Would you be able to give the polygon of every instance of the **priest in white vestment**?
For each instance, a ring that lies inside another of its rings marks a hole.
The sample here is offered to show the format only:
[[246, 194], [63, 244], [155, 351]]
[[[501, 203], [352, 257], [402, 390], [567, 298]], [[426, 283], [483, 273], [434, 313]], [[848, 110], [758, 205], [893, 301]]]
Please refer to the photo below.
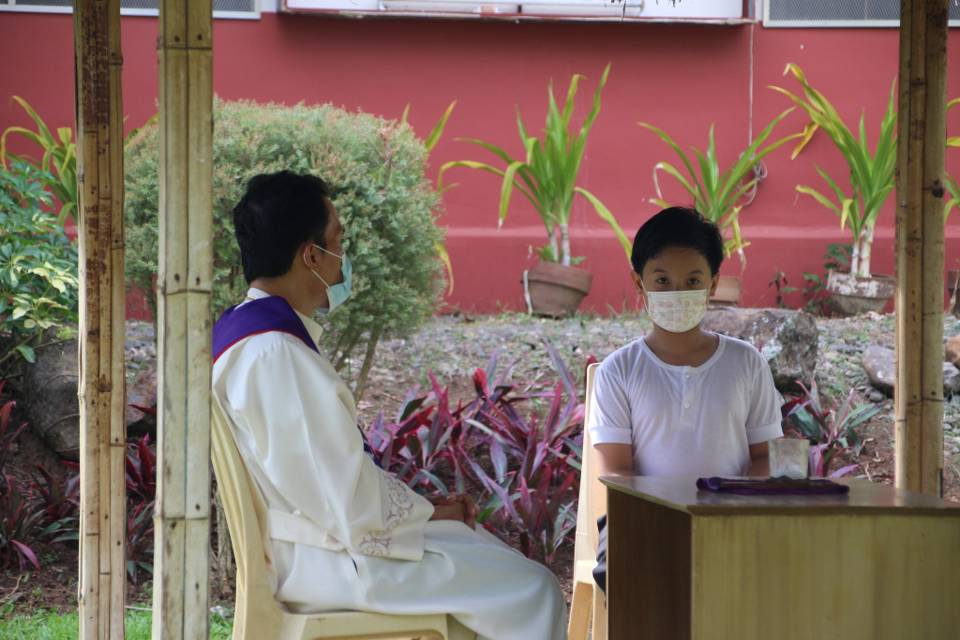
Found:
[[449, 614], [486, 640], [557, 640], [566, 637], [566, 611], [562, 593], [552, 573], [472, 524], [476, 509], [469, 500], [459, 499], [434, 505], [378, 466], [366, 450], [352, 395], [327, 358], [316, 347], [322, 328], [310, 318], [316, 311], [331, 313], [349, 298], [352, 268], [341, 246], [343, 230], [324, 183], [316, 177], [283, 172], [253, 178], [233, 216], [249, 291], [246, 300], [223, 315], [214, 331], [213, 391], [226, 410], [240, 453], [268, 508], [268, 531], [277, 586], [276, 598], [294, 612], [357, 610], [394, 614]]

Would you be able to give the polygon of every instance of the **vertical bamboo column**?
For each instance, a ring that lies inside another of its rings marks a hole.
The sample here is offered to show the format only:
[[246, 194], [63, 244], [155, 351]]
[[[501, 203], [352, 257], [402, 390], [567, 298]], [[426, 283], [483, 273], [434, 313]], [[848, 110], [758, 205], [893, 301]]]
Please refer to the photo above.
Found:
[[901, 0], [896, 244], [897, 288], [897, 375], [895, 395], [896, 429], [896, 483], [898, 487], [938, 495], [942, 493], [943, 439], [943, 308], [944, 232], [943, 217], [946, 88], [947, 0]]
[[210, 475], [209, 466], [211, 286], [212, 272], [212, 97], [211, 50], [212, 15], [211, 0], [162, 0], [160, 4], [160, 153], [159, 290], [159, 454], [155, 546], [153, 639], [207, 639], [208, 633]]
[[125, 375], [124, 364], [125, 308], [123, 212], [122, 57], [120, 42], [120, 0], [77, 0], [74, 19], [76, 80], [80, 301], [80, 382], [79, 386], [81, 463], [79, 619], [81, 639], [124, 638], [123, 618], [125, 601]]

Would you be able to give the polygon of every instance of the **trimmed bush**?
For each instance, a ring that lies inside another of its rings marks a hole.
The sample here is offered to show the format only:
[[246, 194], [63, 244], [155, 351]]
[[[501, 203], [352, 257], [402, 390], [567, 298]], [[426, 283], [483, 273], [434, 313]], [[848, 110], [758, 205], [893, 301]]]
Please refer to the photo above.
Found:
[[[349, 113], [331, 106], [285, 105], [216, 101], [214, 108], [215, 124], [213, 190], [214, 245], [213, 309], [215, 316], [242, 299], [247, 285], [243, 278], [230, 212], [252, 176], [286, 169], [316, 174], [331, 185], [335, 205], [345, 228], [344, 246], [354, 264], [353, 295], [350, 302], [326, 319], [325, 346], [338, 370], [352, 364], [355, 352], [363, 355], [364, 367], [349, 370], [361, 391], [377, 342], [385, 337], [406, 335], [434, 313], [444, 284], [442, 268], [434, 247], [443, 237], [432, 216], [440, 199], [425, 175], [427, 152], [408, 125], [362, 113]], [[126, 144], [126, 191], [127, 277], [132, 284], [146, 292], [152, 309], [156, 310], [155, 280], [158, 263], [158, 126], [150, 122]]]

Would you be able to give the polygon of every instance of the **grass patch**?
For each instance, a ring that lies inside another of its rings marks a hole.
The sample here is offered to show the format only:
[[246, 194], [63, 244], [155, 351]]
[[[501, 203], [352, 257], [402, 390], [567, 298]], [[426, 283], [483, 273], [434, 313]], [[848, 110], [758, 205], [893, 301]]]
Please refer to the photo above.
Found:
[[[45, 611], [36, 611], [30, 614], [16, 615], [6, 619], [0, 619], [0, 640], [75, 640], [78, 636], [78, 614], [74, 612], [62, 614]], [[128, 610], [125, 617], [126, 640], [150, 640], [152, 615], [149, 611]], [[210, 640], [229, 640], [232, 633], [232, 622], [216, 614], [211, 614], [210, 625]]]

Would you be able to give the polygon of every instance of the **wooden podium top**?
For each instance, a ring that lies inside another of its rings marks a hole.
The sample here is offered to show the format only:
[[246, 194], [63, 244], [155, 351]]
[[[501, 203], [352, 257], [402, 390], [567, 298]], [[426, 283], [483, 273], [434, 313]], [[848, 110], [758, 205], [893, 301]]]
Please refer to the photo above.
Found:
[[694, 477], [604, 476], [599, 479], [609, 490], [628, 494], [679, 511], [697, 515], [714, 515], [797, 514], [802, 511], [804, 515], [853, 513], [877, 515], [887, 513], [960, 517], [960, 505], [937, 498], [863, 480], [837, 480], [850, 486], [850, 492], [842, 495], [775, 495], [751, 496], [697, 490]]

